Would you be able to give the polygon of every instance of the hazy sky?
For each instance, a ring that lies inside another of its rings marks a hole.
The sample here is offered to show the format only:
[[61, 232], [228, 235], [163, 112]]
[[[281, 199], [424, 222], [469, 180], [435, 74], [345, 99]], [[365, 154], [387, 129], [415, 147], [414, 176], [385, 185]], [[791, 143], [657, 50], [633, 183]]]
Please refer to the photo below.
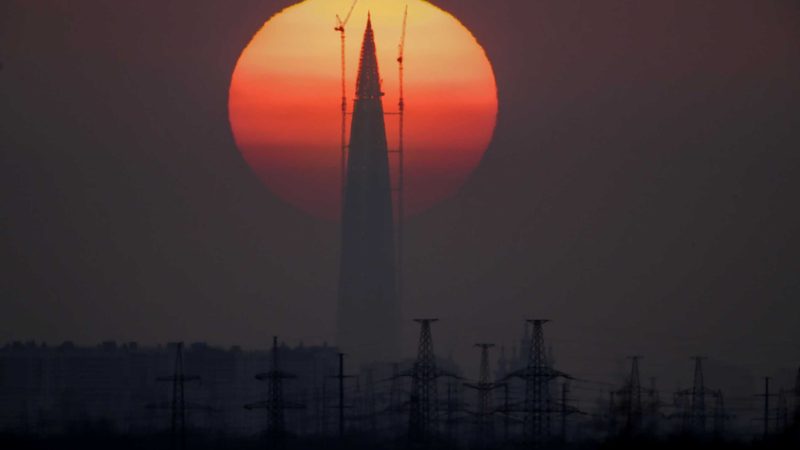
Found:
[[[800, 232], [797, 194], [800, 190], [800, 6], [796, 1], [605, 1], [601, 2], [446, 0], [434, 2], [457, 16], [471, 29], [492, 60], [498, 85], [500, 111], [494, 139], [478, 170], [456, 196], [408, 223], [406, 318], [437, 316], [434, 335], [437, 352], [452, 355], [471, 370], [478, 364], [473, 342], [510, 343], [521, 334], [523, 317], [548, 317], [547, 335], [563, 370], [604, 379], [617, 372], [627, 354], [643, 354], [643, 377], [668, 372], [690, 379], [690, 354], [706, 354], [721, 365], [744, 366], [760, 375], [800, 361]], [[228, 122], [227, 99], [230, 77], [240, 51], [265, 20], [289, 1], [54, 1], [0, 0], [0, 152], [2, 156], [0, 252], [2, 262], [0, 340], [27, 339], [89, 343], [107, 339], [159, 342], [178, 339], [266, 348], [273, 333], [292, 341], [319, 342], [334, 337], [338, 244], [338, 224], [314, 219], [275, 197], [263, 186], [236, 149]], [[416, 327], [406, 319], [407, 353], [414, 352]]]

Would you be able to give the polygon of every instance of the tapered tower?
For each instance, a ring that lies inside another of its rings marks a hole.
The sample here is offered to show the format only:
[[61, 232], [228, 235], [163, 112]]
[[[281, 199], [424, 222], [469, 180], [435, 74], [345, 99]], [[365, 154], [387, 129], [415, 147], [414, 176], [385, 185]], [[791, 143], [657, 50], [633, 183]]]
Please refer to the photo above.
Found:
[[368, 17], [361, 52], [353, 110], [347, 162], [347, 173], [342, 210], [341, 251], [338, 302], [338, 346], [359, 362], [394, 360], [398, 356], [399, 340], [399, 311], [396, 281], [396, 268], [392, 198], [387, 141], [382, 101], [381, 82], [378, 67], [373, 29]]

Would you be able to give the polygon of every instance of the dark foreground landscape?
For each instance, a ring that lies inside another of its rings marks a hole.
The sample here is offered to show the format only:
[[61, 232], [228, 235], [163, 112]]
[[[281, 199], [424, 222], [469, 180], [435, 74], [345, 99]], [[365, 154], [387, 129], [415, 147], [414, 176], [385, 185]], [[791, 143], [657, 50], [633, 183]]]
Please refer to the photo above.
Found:
[[[527, 449], [531, 448], [577, 450], [649, 449], [656, 450], [681, 449], [685, 450], [704, 449], [736, 450], [741, 449], [795, 449], [800, 441], [785, 436], [750, 442], [735, 442], [719, 440], [706, 440], [681, 437], [666, 439], [615, 439], [599, 441], [568, 443], [550, 443], [535, 447], [530, 443], [521, 441], [480, 446], [472, 442], [459, 443], [443, 441], [413, 444], [404, 439], [392, 440], [377, 440], [362, 436], [348, 436], [341, 440], [337, 438], [287, 438], [283, 443], [275, 443], [265, 437], [239, 438], [220, 436], [208, 436], [198, 433], [187, 438], [186, 449], [240, 449], [244, 450], [269, 448], [294, 449], [416, 449], [420, 448], [433, 449]], [[155, 450], [180, 448], [180, 444], [174, 444], [168, 434], [131, 436], [96, 431], [45, 437], [15, 434], [0, 434], [0, 447], [4, 449], [142, 449]]]

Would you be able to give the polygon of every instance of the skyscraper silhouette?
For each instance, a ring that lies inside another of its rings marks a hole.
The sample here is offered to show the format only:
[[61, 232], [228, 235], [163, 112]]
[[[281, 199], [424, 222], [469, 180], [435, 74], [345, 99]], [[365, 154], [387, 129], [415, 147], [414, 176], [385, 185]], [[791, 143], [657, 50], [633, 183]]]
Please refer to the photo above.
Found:
[[387, 141], [382, 100], [381, 84], [371, 21], [368, 17], [361, 52], [352, 118], [347, 165], [347, 176], [342, 209], [341, 251], [338, 302], [338, 345], [345, 352], [353, 356], [355, 361], [360, 362], [396, 359], [398, 355], [399, 339], [399, 310], [396, 286], [396, 270], [392, 198]]

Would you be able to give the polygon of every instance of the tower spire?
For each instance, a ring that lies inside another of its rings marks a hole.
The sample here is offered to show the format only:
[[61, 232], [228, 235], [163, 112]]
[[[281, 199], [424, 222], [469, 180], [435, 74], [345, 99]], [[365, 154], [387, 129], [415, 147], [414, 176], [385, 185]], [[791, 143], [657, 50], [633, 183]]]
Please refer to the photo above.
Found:
[[397, 359], [399, 343], [399, 309], [396, 286], [396, 265], [394, 241], [394, 225], [387, 142], [374, 32], [368, 16], [361, 50], [352, 118], [347, 166], [347, 175], [342, 213], [342, 231], [339, 289], [338, 346], [351, 355], [356, 362]]
[[367, 23], [362, 44], [356, 90], [356, 100], [363, 99], [379, 99], [381, 96], [380, 81], [374, 37], [370, 16], [368, 15]]

